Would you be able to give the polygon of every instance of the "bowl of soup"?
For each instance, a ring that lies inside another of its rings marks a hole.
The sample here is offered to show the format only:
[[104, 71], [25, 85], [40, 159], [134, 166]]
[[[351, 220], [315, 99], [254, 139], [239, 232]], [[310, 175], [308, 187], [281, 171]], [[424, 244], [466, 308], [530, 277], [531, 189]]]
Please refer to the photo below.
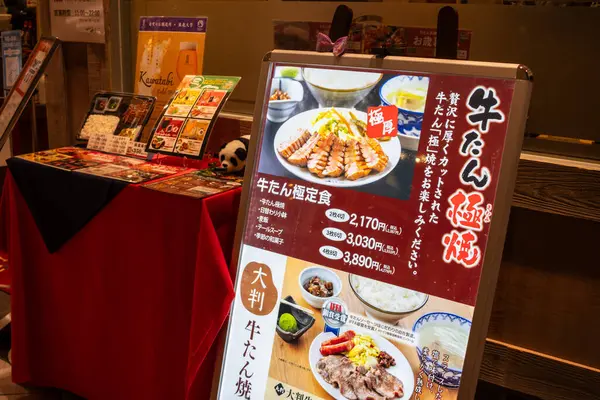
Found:
[[471, 326], [471, 321], [463, 317], [451, 313], [441, 312], [433, 312], [424, 315], [415, 322], [413, 330], [417, 339], [416, 351], [424, 371], [429, 376], [433, 376], [434, 382], [448, 388], [459, 388]]
[[316, 68], [303, 68], [302, 75], [310, 92], [317, 101], [320, 107], [329, 107], [352, 108], [364, 98], [366, 97], [382, 78], [382, 74], [360, 71]]
[[421, 131], [429, 82], [429, 78], [416, 76], [400, 75], [390, 79], [382, 85], [379, 92], [379, 96], [383, 105], [390, 106], [388, 105], [396, 106], [398, 110], [398, 132], [402, 147], [411, 150], [417, 150]]

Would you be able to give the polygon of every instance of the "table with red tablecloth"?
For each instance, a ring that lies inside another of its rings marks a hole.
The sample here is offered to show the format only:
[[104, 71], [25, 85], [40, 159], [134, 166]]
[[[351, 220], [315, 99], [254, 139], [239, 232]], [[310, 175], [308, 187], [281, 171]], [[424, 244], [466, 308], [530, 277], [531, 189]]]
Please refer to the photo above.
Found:
[[12, 353], [14, 382], [65, 389], [88, 399], [208, 399], [217, 348], [213, 344], [227, 316], [234, 295], [229, 265], [241, 190], [236, 189], [202, 199], [154, 191], [139, 185], [127, 185], [72, 237], [57, 250], [50, 253], [13, 175], [9, 173], [4, 184], [1, 208], [2, 243], [8, 252], [12, 282]]

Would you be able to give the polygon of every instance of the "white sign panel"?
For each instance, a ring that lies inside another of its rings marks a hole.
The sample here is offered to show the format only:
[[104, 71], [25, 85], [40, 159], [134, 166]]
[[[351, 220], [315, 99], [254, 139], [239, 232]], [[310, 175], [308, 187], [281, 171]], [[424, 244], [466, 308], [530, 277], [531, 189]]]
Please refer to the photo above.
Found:
[[52, 35], [57, 37], [63, 41], [70, 42], [101, 43], [105, 43], [104, 12], [102, 0], [50, 0], [51, 27]]

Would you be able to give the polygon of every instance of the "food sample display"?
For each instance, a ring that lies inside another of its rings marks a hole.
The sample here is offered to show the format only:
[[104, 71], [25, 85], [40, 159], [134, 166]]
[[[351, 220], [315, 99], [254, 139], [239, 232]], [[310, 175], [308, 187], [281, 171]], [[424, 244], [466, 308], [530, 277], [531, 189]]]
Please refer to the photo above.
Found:
[[154, 107], [155, 98], [150, 96], [143, 96], [124, 93], [100, 92], [95, 95], [78, 136], [78, 139], [89, 139], [93, 134], [106, 135], [116, 135], [129, 138], [133, 141], [137, 141], [143, 128], [148, 121]]
[[[317, 54], [275, 51], [265, 58], [261, 82], [267, 82], [254, 115], [262, 123], [253, 133], [246, 169], [247, 178], [240, 220], [237, 279], [218, 398], [354, 400], [456, 400], [474, 392], [478, 377], [476, 366], [486, 334], [485, 327], [472, 325], [475, 307], [486, 308], [478, 293], [493, 293], [493, 282], [483, 278], [498, 273], [500, 257], [488, 256], [503, 251], [500, 245], [492, 249], [488, 238], [503, 236], [512, 191], [505, 189], [514, 173], [526, 114], [517, 112], [526, 108], [531, 84], [525, 79], [515, 79], [522, 66], [389, 57], [376, 60], [362, 56]], [[402, 43], [396, 32], [390, 32], [390, 39]]]
[[157, 153], [172, 154], [196, 158], [202, 158], [211, 130], [214, 125], [216, 116], [239, 81], [240, 77], [234, 77], [189, 75], [183, 79], [177, 91], [166, 105], [153, 130], [147, 146], [147, 151]]

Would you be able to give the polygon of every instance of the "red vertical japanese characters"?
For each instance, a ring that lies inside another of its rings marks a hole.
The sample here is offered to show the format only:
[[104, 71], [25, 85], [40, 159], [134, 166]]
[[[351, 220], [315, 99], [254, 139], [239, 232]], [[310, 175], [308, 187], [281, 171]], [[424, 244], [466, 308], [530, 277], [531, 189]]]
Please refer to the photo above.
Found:
[[478, 232], [482, 231], [485, 223], [489, 223], [492, 210], [492, 204], [484, 205], [485, 199], [483, 192], [492, 184], [493, 177], [489, 169], [482, 160], [485, 144], [485, 135], [489, 134], [492, 124], [499, 124], [504, 125], [506, 119], [502, 110], [498, 108], [500, 100], [494, 87], [476, 86], [469, 94], [466, 104], [469, 111], [465, 117], [467, 123], [470, 128], [463, 134], [459, 151], [460, 156], [466, 160], [459, 174], [459, 180], [469, 193], [461, 188], [456, 189], [448, 198], [449, 207], [445, 215], [455, 229], [441, 237], [444, 248], [443, 259], [446, 263], [458, 263], [467, 268], [473, 268], [480, 265], [483, 254], [482, 248], [478, 243]]

